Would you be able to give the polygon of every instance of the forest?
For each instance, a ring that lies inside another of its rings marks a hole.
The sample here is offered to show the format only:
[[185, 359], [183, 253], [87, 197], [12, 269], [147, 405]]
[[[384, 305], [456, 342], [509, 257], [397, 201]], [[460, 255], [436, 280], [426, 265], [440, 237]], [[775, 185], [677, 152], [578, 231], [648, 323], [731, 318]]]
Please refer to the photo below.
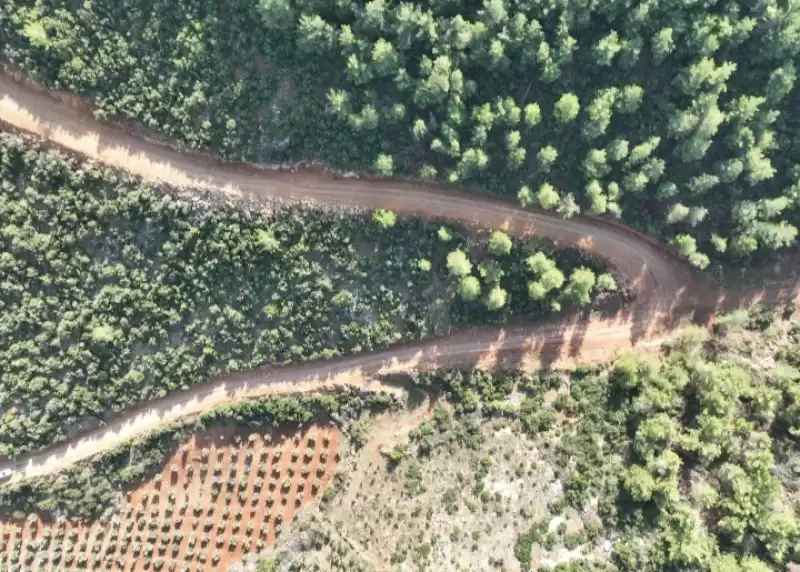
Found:
[[800, 169], [795, 165], [798, 147], [796, 71], [800, 49], [800, 13], [791, 2], [719, 0], [611, 0], [600, 2], [576, 0], [397, 3], [375, 0], [346, 3], [300, 0], [235, 0], [222, 4], [208, 0], [22, 0], [0, 5], [0, 48], [3, 58], [48, 85], [90, 97], [100, 118], [126, 120], [197, 149], [211, 149], [224, 157], [263, 162], [318, 158], [337, 168], [369, 170], [383, 176], [409, 176], [489, 190], [566, 217], [582, 213], [613, 216], [667, 241], [694, 265], [704, 269], [711, 260], [748, 261], [792, 244], [796, 238]]
[[588, 304], [619, 289], [601, 260], [539, 241], [517, 240], [499, 231], [474, 236], [459, 226], [402, 217], [381, 209], [368, 213], [284, 205], [226, 205], [220, 197], [154, 187], [122, 173], [72, 159], [10, 134], [0, 134], [0, 288], [0, 455], [14, 455], [60, 441], [126, 408], [229, 372], [246, 371], [265, 365], [329, 358], [445, 334], [452, 327], [506, 321], [511, 315], [527, 318]]

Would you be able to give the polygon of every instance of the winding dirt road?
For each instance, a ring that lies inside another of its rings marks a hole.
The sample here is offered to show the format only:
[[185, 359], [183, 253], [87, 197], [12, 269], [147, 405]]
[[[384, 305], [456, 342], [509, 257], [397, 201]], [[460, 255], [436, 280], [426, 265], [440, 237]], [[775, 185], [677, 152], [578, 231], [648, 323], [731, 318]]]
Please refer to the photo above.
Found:
[[501, 200], [438, 187], [390, 181], [341, 180], [319, 172], [272, 171], [242, 164], [226, 163], [206, 156], [181, 152], [135, 137], [122, 129], [97, 122], [83, 107], [65, 104], [35, 88], [15, 82], [0, 73], [0, 120], [12, 128], [35, 134], [63, 148], [151, 180], [184, 187], [208, 187], [224, 191], [234, 199], [269, 197], [339, 203], [363, 208], [384, 207], [400, 212], [465, 221], [518, 234], [536, 234], [589, 250], [607, 259], [637, 296], [634, 304], [610, 316], [572, 316], [533, 327], [476, 328], [442, 339], [337, 360], [271, 368], [210, 381], [129, 410], [101, 428], [13, 463], [21, 475], [33, 476], [53, 472], [151, 430], [224, 403], [267, 394], [313, 391], [344, 385], [395, 392], [400, 389], [374, 380], [375, 375], [452, 365], [465, 365], [484, 368], [509, 359], [526, 368], [606, 359], [617, 349], [656, 344], [685, 317], [713, 312], [718, 308], [750, 303], [769, 293], [758, 292], [726, 298], [692, 274], [686, 265], [650, 239], [613, 222], [587, 217], [566, 220], [521, 209]]

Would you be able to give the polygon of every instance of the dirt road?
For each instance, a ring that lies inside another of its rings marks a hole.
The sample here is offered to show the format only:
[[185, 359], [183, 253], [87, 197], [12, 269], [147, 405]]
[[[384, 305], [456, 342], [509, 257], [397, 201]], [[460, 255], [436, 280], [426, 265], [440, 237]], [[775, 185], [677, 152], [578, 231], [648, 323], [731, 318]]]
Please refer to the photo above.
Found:
[[587, 217], [568, 220], [523, 210], [501, 200], [433, 186], [387, 181], [341, 180], [324, 173], [271, 171], [241, 164], [227, 163], [205, 156], [181, 152], [132, 136], [123, 129], [99, 123], [80, 106], [68, 105], [0, 74], [0, 122], [39, 136], [66, 149], [152, 180], [179, 186], [204, 186], [223, 190], [233, 198], [275, 197], [340, 203], [364, 208], [381, 207], [403, 212], [470, 222], [519, 234], [537, 234], [596, 253], [608, 260], [637, 295], [636, 301], [624, 311], [608, 317], [567, 316], [561, 320], [533, 327], [477, 328], [444, 339], [339, 360], [263, 370], [211, 381], [128, 411], [99, 430], [18, 461], [24, 475], [37, 475], [55, 471], [148, 431], [231, 400], [266, 394], [317, 390], [327, 386], [348, 384], [397, 391], [370, 379], [377, 374], [454, 364], [488, 368], [500, 359], [514, 359], [516, 365], [531, 368], [541, 364], [562, 365], [575, 360], [595, 361], [607, 358], [615, 351], [635, 345], [654, 344], [682, 318], [699, 309], [711, 313], [720, 303], [739, 304], [744, 298], [738, 295], [724, 303], [714, 290], [697, 280], [687, 266], [651, 240], [623, 226], [608, 221]]

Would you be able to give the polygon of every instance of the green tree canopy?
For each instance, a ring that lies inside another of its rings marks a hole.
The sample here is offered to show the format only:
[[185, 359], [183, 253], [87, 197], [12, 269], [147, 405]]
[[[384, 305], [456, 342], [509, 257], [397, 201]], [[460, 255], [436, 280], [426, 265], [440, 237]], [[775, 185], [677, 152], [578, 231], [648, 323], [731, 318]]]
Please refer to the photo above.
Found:
[[491, 288], [487, 295], [486, 302], [487, 308], [491, 311], [497, 310], [505, 306], [507, 299], [507, 294], [505, 290], [497, 284]]
[[464, 276], [459, 283], [459, 293], [463, 299], [470, 301], [479, 298], [481, 291], [481, 286], [479, 280], [473, 276]]
[[556, 121], [563, 124], [571, 122], [577, 117], [580, 110], [580, 106], [578, 98], [575, 94], [569, 93], [564, 95], [555, 103], [554, 114]]
[[449, 270], [452, 275], [460, 277], [468, 275], [472, 270], [472, 264], [465, 253], [461, 250], [456, 250], [449, 253], [447, 257], [447, 265]]
[[488, 246], [489, 250], [493, 255], [500, 256], [506, 255], [511, 252], [512, 244], [511, 238], [505, 233], [501, 231], [493, 231], [490, 237]]

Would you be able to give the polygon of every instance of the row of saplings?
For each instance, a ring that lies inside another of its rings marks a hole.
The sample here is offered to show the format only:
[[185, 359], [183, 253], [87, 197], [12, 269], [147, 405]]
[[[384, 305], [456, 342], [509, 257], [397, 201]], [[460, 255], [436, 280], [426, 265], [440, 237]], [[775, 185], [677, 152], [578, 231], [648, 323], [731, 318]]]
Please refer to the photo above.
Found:
[[[178, 570], [177, 558], [184, 540], [183, 524], [190, 523], [193, 531], [187, 537], [181, 570], [189, 570], [189, 562], [194, 560], [204, 565], [218, 565], [225, 550], [232, 552], [240, 548], [245, 553], [265, 550], [272, 520], [275, 536], [280, 535], [284, 518], [283, 508], [274, 506], [278, 500], [283, 507], [289, 503], [293, 480], [297, 480], [294, 506], [301, 506], [307, 485], [315, 495], [320, 490], [329, 455], [330, 437], [325, 434], [320, 437], [323, 450], [315, 452], [317, 436], [309, 434], [304, 452], [294, 448], [289, 454], [292, 463], [283, 471], [279, 464], [285, 453], [280, 446], [255, 450], [257, 435], [251, 434], [244, 449], [231, 449], [228, 475], [223, 474], [224, 450], [218, 449], [214, 455], [209, 448], [200, 449], [198, 470], [190, 463], [186, 465], [182, 485], [187, 490], [194, 480], [201, 490], [210, 490], [211, 503], [198, 498], [191, 507], [188, 493], [171, 489], [166, 492], [166, 504], [161, 497], [164, 475], [159, 473], [154, 478], [155, 491], [142, 493], [135, 507], [129, 504], [123, 508], [119, 518], [104, 516], [82, 539], [77, 528], [67, 529], [67, 520], [60, 517], [53, 526], [41, 526], [35, 514], [28, 517], [28, 539], [23, 541], [21, 528], [13, 532], [5, 530], [0, 540], [0, 556], [10, 550], [9, 570], [19, 570], [20, 555], [26, 564], [77, 566], [78, 570], [125, 568], [131, 557], [156, 570]], [[174, 483], [180, 480], [179, 464], [171, 463], [167, 479]], [[257, 518], [257, 507], [262, 503], [261, 492], [265, 487], [269, 490], [262, 519]], [[243, 458], [244, 476], [237, 479], [240, 454]], [[316, 457], [319, 461], [312, 478], [310, 465]], [[224, 490], [225, 499], [219, 512], [217, 506]], [[230, 507], [237, 489], [238, 506]], [[250, 538], [257, 528], [258, 534], [255, 542]], [[183, 446], [181, 456], [188, 454], [188, 447]], [[247, 490], [252, 481], [252, 492]]]

